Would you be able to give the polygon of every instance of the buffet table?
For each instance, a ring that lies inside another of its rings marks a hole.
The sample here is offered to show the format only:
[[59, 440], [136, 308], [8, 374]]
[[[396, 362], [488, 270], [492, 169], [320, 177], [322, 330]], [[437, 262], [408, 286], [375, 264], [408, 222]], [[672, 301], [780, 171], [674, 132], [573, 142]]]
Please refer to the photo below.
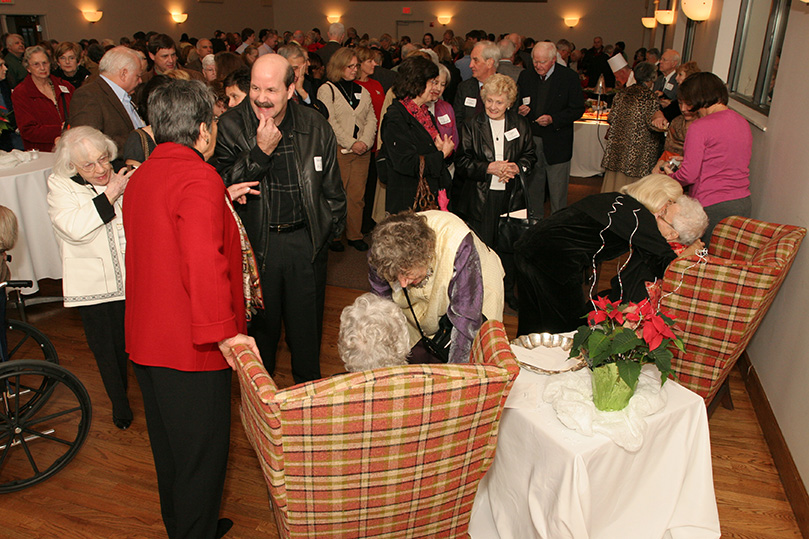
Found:
[[19, 227], [18, 240], [15, 247], [10, 252], [12, 259], [10, 266], [13, 280], [31, 280], [35, 285], [31, 288], [23, 289], [23, 293], [30, 294], [38, 291], [37, 280], [45, 278], [62, 279], [62, 265], [59, 248], [54, 234], [48, 213], [47, 194], [47, 180], [51, 172], [55, 159], [53, 153], [40, 152], [39, 158], [12, 168], [0, 168], [0, 204], [9, 208], [16, 214]]
[[669, 379], [663, 387], [667, 400], [666, 408], [645, 418], [647, 423], [643, 446], [635, 453], [625, 450], [603, 435], [585, 436], [567, 428], [558, 420], [553, 405], [543, 401], [543, 391], [550, 377], [521, 369], [503, 412], [494, 463], [482, 481], [475, 500], [470, 525], [472, 539], [510, 539], [663, 538], [719, 538], [720, 532], [713, 483], [707, 415], [703, 399]]
[[582, 120], [574, 122], [574, 140], [571, 164], [570, 175], [576, 177], [589, 177], [603, 174], [605, 170], [601, 167], [601, 163], [607, 143], [605, 136], [609, 127], [605, 120], [600, 121], [590, 120]]

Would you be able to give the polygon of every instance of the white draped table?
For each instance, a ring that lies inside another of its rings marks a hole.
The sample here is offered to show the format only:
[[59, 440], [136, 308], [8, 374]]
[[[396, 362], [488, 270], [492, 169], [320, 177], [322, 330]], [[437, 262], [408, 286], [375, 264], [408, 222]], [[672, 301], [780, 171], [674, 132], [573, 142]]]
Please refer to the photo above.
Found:
[[699, 396], [670, 380], [663, 387], [668, 402], [663, 410], [646, 418], [647, 426], [643, 447], [635, 453], [628, 452], [603, 435], [585, 436], [567, 428], [557, 419], [553, 406], [541, 399], [548, 377], [522, 369], [509, 396], [502, 418], [494, 463], [480, 485], [472, 512], [470, 534], [473, 539], [593, 539], [720, 538], [719, 520], [713, 485], [708, 424], [705, 404]]
[[576, 177], [590, 177], [596, 175], [600, 175], [604, 173], [601, 163], [607, 143], [605, 136], [609, 127], [605, 120], [598, 122], [594, 120], [581, 120], [574, 123], [574, 141], [570, 175]]
[[16, 214], [19, 226], [19, 232], [17, 244], [10, 252], [12, 259], [10, 266], [13, 280], [33, 280], [34, 287], [22, 290], [27, 294], [38, 292], [37, 280], [45, 278], [62, 279], [62, 265], [60, 253], [48, 213], [47, 194], [47, 179], [51, 173], [54, 162], [54, 153], [40, 152], [39, 158], [12, 168], [0, 168], [0, 204], [9, 208]]

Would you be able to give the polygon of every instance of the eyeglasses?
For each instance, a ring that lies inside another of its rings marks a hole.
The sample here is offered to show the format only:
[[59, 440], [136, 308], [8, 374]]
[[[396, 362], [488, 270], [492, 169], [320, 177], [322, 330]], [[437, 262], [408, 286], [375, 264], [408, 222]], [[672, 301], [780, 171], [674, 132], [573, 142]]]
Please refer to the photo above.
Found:
[[669, 200], [660, 211], [656, 216], [656, 218], [662, 221], [671, 228], [674, 229], [673, 225], [665, 217], [669, 207], [675, 202]]
[[98, 160], [80, 165], [76, 165], [76, 168], [84, 172], [89, 173], [93, 172], [95, 170], [96, 166], [100, 166], [103, 170], [108, 164], [109, 166], [110, 160], [108, 155], [102, 155]]
[[359, 64], [357, 63], [353, 63], [355, 64], [350, 64], [346, 66], [349, 69], [354, 69], [359, 67]]

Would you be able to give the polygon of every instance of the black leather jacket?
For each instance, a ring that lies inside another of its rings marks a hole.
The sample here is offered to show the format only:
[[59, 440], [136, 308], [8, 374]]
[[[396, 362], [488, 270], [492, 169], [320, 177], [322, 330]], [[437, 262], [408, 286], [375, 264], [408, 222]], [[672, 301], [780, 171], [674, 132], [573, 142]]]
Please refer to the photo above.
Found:
[[[313, 109], [304, 107], [289, 101], [286, 113], [291, 116], [296, 165], [303, 210], [313, 248], [313, 258], [331, 240], [340, 236], [345, 226], [346, 210], [346, 199], [336, 158], [337, 151], [336, 140], [332, 129], [324, 117]], [[273, 156], [267, 156], [256, 146], [256, 133], [259, 122], [252, 108], [250, 99], [246, 98], [237, 106], [223, 114], [218, 123], [217, 141], [213, 163], [226, 185], [248, 181], [259, 181], [258, 190], [267, 194], [266, 183]], [[249, 195], [246, 205], [234, 205], [243, 221], [260, 266], [266, 258], [269, 211], [269, 197]]]
[[[456, 171], [455, 180], [460, 186], [460, 195], [455, 202], [455, 210], [465, 218], [478, 221], [482, 220], [488, 199], [491, 175], [486, 172], [489, 164], [495, 161], [494, 143], [488, 116], [484, 113], [479, 113], [464, 123], [460, 133], [461, 142], [460, 147], [456, 152]], [[522, 178], [527, 179], [537, 160], [530, 124], [525, 118], [512, 111], [506, 111], [504, 133], [510, 133], [504, 140], [504, 160], [518, 165]], [[518, 177], [506, 184], [506, 191], [509, 196], [519, 181]], [[515, 198], [519, 196], [521, 203], [525, 194], [516, 193]]]

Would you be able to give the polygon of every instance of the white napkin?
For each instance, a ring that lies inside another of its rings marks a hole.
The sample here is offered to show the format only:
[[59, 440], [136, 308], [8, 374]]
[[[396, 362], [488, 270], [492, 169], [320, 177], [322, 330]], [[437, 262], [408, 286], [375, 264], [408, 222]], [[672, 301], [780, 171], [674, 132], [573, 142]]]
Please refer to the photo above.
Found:
[[545, 401], [552, 404], [560, 421], [567, 427], [587, 436], [591, 436], [596, 433], [605, 435], [621, 447], [630, 452], [636, 452], [642, 447], [647, 426], [644, 418], [661, 410], [666, 405], [667, 397], [660, 384], [660, 373], [654, 365], [648, 364], [643, 367], [635, 393], [625, 409], [617, 412], [605, 412], [597, 410], [592, 400], [592, 372], [588, 369], [554, 375], [547, 383], [543, 397]]
[[26, 152], [16, 149], [9, 152], [0, 151], [0, 169], [14, 168], [20, 164], [29, 162], [34, 158], [34, 154], [31, 152]]

